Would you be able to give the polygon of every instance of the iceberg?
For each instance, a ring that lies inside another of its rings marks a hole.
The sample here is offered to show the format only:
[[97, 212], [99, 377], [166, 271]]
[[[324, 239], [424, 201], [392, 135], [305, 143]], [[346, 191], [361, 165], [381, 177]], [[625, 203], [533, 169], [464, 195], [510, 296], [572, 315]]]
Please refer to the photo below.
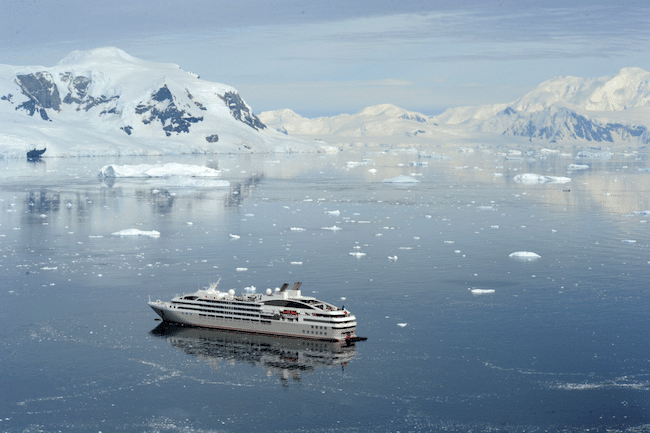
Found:
[[168, 163], [155, 165], [144, 164], [136, 165], [106, 165], [100, 171], [98, 176], [101, 178], [153, 178], [177, 176], [196, 177], [219, 177], [222, 171], [203, 166], [175, 163]]

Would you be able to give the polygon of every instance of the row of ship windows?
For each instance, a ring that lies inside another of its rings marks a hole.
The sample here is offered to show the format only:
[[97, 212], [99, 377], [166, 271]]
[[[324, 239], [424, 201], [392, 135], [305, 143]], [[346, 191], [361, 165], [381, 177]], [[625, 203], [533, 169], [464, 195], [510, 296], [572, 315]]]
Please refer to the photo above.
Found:
[[306, 334], [326, 335], [326, 333], [325, 332], [315, 331], [303, 330], [302, 332]]
[[[235, 307], [230, 305], [224, 306], [207, 306], [206, 304], [206, 307], [214, 308], [218, 308], [227, 310], [248, 311], [253, 311], [251, 312], [259, 311], [259, 308], [247, 308]], [[193, 303], [181, 302], [175, 302], [172, 304], [190, 306], [194, 306], [198, 304]], [[203, 306], [200, 303], [199, 306]]]
[[216, 311], [213, 309], [204, 309], [194, 308], [182, 307], [180, 308], [193, 311], [212, 312], [216, 312], [218, 313], [231, 315], [235, 314], [240, 316], [244, 316], [255, 317], [259, 318], [259, 314], [251, 314], [239, 312], [236, 313], [228, 311]]
[[[271, 324], [271, 321], [267, 320], [260, 320], [243, 318], [233, 317], [227, 317], [216, 315], [203, 314], [199, 313], [199, 316], [215, 318], [223, 319], [238, 320], [246, 321], [251, 322], [260, 322], [263, 324]], [[192, 314], [190, 313], [181, 313], [184, 314]]]

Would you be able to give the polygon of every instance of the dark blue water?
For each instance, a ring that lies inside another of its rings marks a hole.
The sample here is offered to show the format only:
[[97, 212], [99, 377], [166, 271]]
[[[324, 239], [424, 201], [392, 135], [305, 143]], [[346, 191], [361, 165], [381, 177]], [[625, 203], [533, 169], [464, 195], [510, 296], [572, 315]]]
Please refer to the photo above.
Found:
[[[650, 174], [636, 170], [650, 165], [644, 156], [616, 156], [611, 160], [583, 162], [591, 168], [566, 174], [566, 165], [577, 162], [564, 155], [510, 162], [495, 154], [452, 155], [448, 160], [427, 159], [428, 166], [411, 167], [418, 154], [399, 152], [308, 156], [263, 156], [45, 160], [37, 164], [3, 160], [0, 178], [0, 432], [164, 432], [315, 431], [319, 432], [496, 431], [650, 431], [650, 237], [649, 232]], [[171, 298], [174, 294], [193, 291], [221, 277], [220, 289], [254, 286], [260, 291], [301, 280], [303, 293], [346, 307], [358, 316], [358, 334], [369, 339], [350, 348], [161, 326], [146, 300]], [[172, 161], [222, 168], [230, 188], [188, 187], [177, 179], [123, 179], [104, 184], [96, 176], [104, 164], [152, 164]], [[572, 177], [568, 184], [523, 185], [514, 181], [515, 174], [528, 173]], [[119, 237], [110, 233], [132, 228], [160, 231], [160, 237]], [[408, 185], [386, 184], [380, 180], [411, 173], [420, 183]], [[526, 262], [508, 257], [515, 251], [535, 252], [542, 258]], [[480, 296], [471, 289], [495, 290]]]

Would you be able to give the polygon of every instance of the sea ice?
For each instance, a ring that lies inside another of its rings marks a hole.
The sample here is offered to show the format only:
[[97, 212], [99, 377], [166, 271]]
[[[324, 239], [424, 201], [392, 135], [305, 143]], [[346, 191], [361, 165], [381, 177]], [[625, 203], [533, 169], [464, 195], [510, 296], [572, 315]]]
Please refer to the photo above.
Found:
[[382, 180], [381, 182], [384, 183], [419, 183], [420, 181], [410, 176], [405, 175], [401, 175], [396, 177]]
[[343, 229], [335, 225], [331, 227], [321, 227], [321, 229], [325, 230], [329, 230], [336, 231], [341, 230]]
[[366, 253], [358, 252], [351, 252], [348, 254], [354, 256], [358, 258], [362, 257], [366, 255]]
[[397, 326], [404, 327], [408, 326], [407, 325], [407, 323], [398, 323]]
[[567, 166], [567, 170], [584, 170], [589, 169], [589, 165], [581, 164], [571, 164]]
[[150, 231], [144, 231], [137, 229], [127, 229], [112, 233], [110, 233], [114, 236], [141, 236], [156, 237], [154, 238], [160, 237], [160, 232], [154, 230]]

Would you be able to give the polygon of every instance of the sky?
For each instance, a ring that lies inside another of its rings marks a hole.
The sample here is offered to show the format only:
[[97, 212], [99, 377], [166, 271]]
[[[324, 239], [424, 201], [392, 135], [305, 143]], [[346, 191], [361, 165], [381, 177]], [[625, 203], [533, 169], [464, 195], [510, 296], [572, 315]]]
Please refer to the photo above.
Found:
[[177, 64], [207, 80], [234, 86], [255, 112], [288, 108], [306, 117], [328, 116], [343, 113], [354, 113], [366, 107], [386, 103], [432, 116], [452, 107], [512, 102], [548, 79], [560, 76], [597, 77], [612, 75], [624, 67], [639, 67], [650, 71], [650, 1], [561, 0], [545, 1], [517, 0], [492, 1], [408, 0], [303, 1], [289, 0], [195, 0], [187, 2], [164, 0], [113, 0], [109, 2], [82, 0], [0, 0], [0, 64], [53, 66], [72, 51], [115, 46], [136, 57], [152, 61]]

